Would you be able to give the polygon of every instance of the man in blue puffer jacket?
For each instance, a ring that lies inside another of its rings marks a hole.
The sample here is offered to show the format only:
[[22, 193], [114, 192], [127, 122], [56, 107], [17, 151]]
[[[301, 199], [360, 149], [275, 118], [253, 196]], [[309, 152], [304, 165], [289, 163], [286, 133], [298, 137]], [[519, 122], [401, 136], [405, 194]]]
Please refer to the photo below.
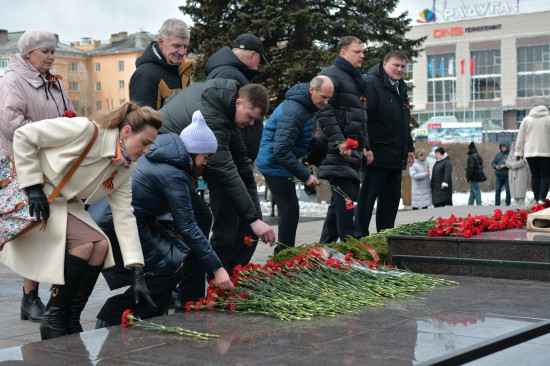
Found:
[[[216, 151], [218, 145], [214, 133], [208, 128], [200, 111], [193, 113], [193, 122], [178, 135], [173, 133], [158, 136], [147, 155], [142, 156], [137, 163], [137, 167], [132, 177], [132, 204], [138, 226], [140, 239], [145, 261], [146, 282], [152, 290], [151, 295], [158, 308], [157, 313], [145, 306], [134, 306], [132, 290], [109, 298], [97, 316], [98, 320], [96, 327], [102, 327], [121, 323], [121, 314], [125, 309], [132, 308], [135, 315], [144, 318], [163, 315], [168, 309], [172, 292], [183, 276], [183, 281], [179, 286], [185, 286], [183, 302], [195, 301], [204, 296], [205, 284], [205, 271], [213, 272], [220, 287], [234, 289], [229, 276], [207, 239], [212, 215], [196, 191], [196, 177], [201, 175], [208, 157]], [[102, 272], [111, 289], [131, 285], [131, 274], [124, 268], [114, 230], [110, 209], [107, 205], [102, 212], [95, 207], [95, 212], [91, 213], [93, 218], [110, 238], [116, 263], [114, 269]]]
[[[326, 76], [315, 76], [310, 83], [298, 84], [287, 91], [285, 101], [277, 107], [265, 125], [256, 163], [259, 171], [263, 174], [279, 208], [278, 231], [279, 242], [286, 247], [294, 247], [299, 215], [299, 205], [295, 189], [295, 184], [291, 179], [295, 177], [310, 187], [319, 185], [317, 178], [301, 163], [300, 158], [307, 152], [314, 129], [314, 115], [318, 109], [327, 104], [334, 91], [334, 87], [330, 78]], [[279, 244], [275, 249], [276, 254], [282, 249]]]

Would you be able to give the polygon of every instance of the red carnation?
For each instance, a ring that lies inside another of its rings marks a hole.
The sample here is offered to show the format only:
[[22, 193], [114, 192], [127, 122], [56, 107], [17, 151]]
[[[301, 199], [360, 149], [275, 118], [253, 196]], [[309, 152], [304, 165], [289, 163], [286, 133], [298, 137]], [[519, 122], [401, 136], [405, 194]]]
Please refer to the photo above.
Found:
[[347, 210], [351, 210], [355, 208], [356, 206], [351, 199], [348, 199], [346, 202], [346, 208]]
[[252, 247], [255, 240], [254, 240], [252, 236], [245, 236], [244, 239], [244, 244], [248, 247]]
[[77, 117], [77, 115], [74, 111], [70, 110], [66, 111], [62, 116], [62, 117], [66, 117], [70, 118]]
[[357, 148], [358, 146], [358, 141], [350, 138], [347, 138], [346, 143], [345, 150], [350, 150], [352, 148]]
[[349, 253], [345, 256], [345, 260], [347, 261], [351, 261], [353, 258], [353, 253]]
[[133, 326], [134, 325], [133, 318], [133, 312], [130, 310], [132, 309], [129, 309], [125, 311], [122, 316], [122, 325], [124, 328], [128, 328]]

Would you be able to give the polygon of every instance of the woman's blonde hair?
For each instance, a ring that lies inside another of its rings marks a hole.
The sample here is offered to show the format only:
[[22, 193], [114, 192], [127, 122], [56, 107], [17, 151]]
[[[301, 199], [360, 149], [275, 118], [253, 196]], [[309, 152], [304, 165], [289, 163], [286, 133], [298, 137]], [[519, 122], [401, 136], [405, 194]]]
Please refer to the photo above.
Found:
[[134, 133], [138, 133], [143, 130], [146, 125], [149, 125], [157, 130], [162, 126], [162, 115], [157, 111], [148, 106], [142, 107], [133, 102], [129, 101], [124, 103], [112, 111], [102, 114], [95, 118], [95, 120], [100, 127], [107, 129], [112, 129], [116, 128], [121, 129], [127, 125], [129, 125]]

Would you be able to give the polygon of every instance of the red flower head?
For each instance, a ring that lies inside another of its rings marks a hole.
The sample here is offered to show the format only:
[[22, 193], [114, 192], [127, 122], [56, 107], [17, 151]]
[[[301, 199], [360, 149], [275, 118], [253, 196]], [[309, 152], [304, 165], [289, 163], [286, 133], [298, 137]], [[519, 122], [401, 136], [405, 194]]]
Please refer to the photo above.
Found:
[[355, 205], [354, 202], [350, 199], [349, 198], [346, 202], [346, 208], [347, 210], [351, 210], [355, 208], [356, 207], [356, 203]]
[[248, 247], [252, 247], [254, 242], [255, 242], [255, 241], [252, 236], [245, 236], [244, 239], [244, 244]]
[[122, 325], [124, 328], [128, 328], [133, 326], [134, 324], [134, 320], [133, 322], [134, 317], [133, 316], [133, 312], [130, 310], [132, 309], [129, 309], [125, 311], [122, 316]]
[[76, 113], [74, 111], [70, 110], [66, 111], [62, 116], [62, 117], [66, 117], [70, 118], [77, 117]]
[[349, 261], [353, 260], [353, 253], [349, 253], [345, 256], [345, 260], [347, 261]]
[[194, 308], [195, 310], [195, 302], [193, 301], [188, 301], [185, 305], [185, 310], [188, 312], [193, 311]]
[[357, 148], [358, 146], [358, 141], [355, 140], [350, 138], [347, 138], [346, 143], [345, 150], [350, 150], [352, 148]]

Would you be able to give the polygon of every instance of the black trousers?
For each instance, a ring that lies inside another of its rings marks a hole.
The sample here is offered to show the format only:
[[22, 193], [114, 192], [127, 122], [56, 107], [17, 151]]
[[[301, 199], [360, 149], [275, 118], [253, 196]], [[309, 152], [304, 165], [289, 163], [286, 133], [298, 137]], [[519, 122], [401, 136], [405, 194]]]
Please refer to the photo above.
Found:
[[281, 249], [281, 245], [277, 245], [274, 252], [277, 253], [286, 247], [294, 247], [295, 245], [296, 232], [299, 219], [299, 202], [296, 193], [295, 183], [286, 177], [269, 176], [265, 175], [264, 176], [278, 208], [278, 241], [284, 245]]
[[550, 186], [550, 157], [531, 157], [527, 159], [530, 169], [532, 177], [532, 188], [534, 195], [535, 201], [544, 201], [548, 194]]
[[122, 324], [122, 313], [128, 309], [133, 311], [135, 316], [144, 319], [163, 315], [167, 313], [170, 303], [172, 292], [176, 287], [181, 278], [180, 272], [167, 276], [150, 278], [146, 278], [145, 282], [150, 292], [151, 297], [157, 306], [156, 312], [147, 304], [143, 304], [135, 305], [134, 300], [134, 294], [131, 286], [124, 293], [110, 297], [105, 303], [98, 314], [97, 318], [115, 325]]
[[[348, 210], [346, 207], [346, 199], [331, 187], [332, 192], [332, 196], [330, 204], [328, 208], [320, 239], [320, 243], [328, 243], [337, 241], [338, 237], [342, 241], [346, 240], [347, 235], [354, 235], [354, 229], [353, 220], [356, 209]], [[357, 196], [359, 189], [359, 181], [346, 178], [336, 178], [329, 181], [333, 187], [339, 187], [353, 202], [357, 201]]]
[[399, 205], [401, 190], [402, 171], [397, 169], [390, 169], [368, 166], [364, 166], [362, 173], [362, 181], [357, 204], [357, 210], [354, 225], [356, 238], [360, 238], [369, 235], [369, 227], [375, 202], [378, 199], [376, 215], [376, 226], [378, 232], [384, 229], [393, 228]]
[[[250, 227], [249, 223], [243, 222], [234, 208], [223, 190], [223, 186], [226, 182], [209, 182], [208, 184], [210, 199], [210, 205], [214, 219], [210, 241], [211, 245], [229, 274], [232, 275], [233, 269], [238, 265], [245, 265], [249, 263], [254, 253], [257, 242], [251, 247], [244, 245], [244, 237], [251, 236], [256, 240], [258, 239]], [[253, 183], [247, 187], [248, 192], [254, 203], [259, 217], [262, 218], [261, 209], [256, 184]], [[214, 278], [210, 274], [209, 279]]]

